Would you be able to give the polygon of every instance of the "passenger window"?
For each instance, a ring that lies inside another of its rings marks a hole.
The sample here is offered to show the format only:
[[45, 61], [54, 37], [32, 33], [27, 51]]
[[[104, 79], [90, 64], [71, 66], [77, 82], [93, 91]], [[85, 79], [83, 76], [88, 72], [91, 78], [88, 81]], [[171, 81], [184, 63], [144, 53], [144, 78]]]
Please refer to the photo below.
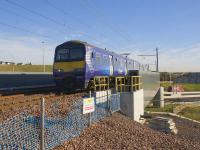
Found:
[[92, 51], [91, 55], [91, 58], [94, 58], [94, 53]]
[[101, 58], [100, 60], [100, 54], [98, 53], [95, 54], [96, 56], [95, 55], [96, 61], [100, 62]]

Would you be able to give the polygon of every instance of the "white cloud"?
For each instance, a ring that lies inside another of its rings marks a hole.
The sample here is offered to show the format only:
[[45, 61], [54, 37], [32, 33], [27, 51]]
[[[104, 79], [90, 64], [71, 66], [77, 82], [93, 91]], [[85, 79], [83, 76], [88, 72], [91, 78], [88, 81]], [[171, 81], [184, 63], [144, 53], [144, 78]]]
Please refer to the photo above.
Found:
[[[44, 49], [45, 47], [45, 63], [48, 64], [52, 64], [53, 62], [53, 57], [55, 48], [57, 44], [55, 43], [45, 42], [43, 45], [41, 42], [42, 40], [36, 37], [30, 36], [17, 36], [5, 35], [5, 34], [0, 36], [0, 60], [6, 61], [21, 62], [26, 63], [31, 62], [34, 64], [42, 64], [43, 47]], [[159, 56], [159, 65], [160, 71], [164, 71], [179, 72], [183, 71], [186, 72], [193, 71], [197, 72], [200, 71], [200, 43], [188, 47], [172, 49], [161, 49], [160, 47]], [[156, 57], [140, 57], [136, 55], [143, 54], [153, 54], [156, 52], [145, 50], [142, 51], [138, 50], [133, 50], [130, 57], [143, 63], [148, 64], [146, 63], [155, 64], [156, 59], [154, 58]], [[117, 53], [128, 52], [124, 49], [122, 50], [118, 49]], [[102, 43], [98, 43], [97, 45], [103, 45]], [[154, 67], [152, 66], [155, 70], [155, 65]]]
[[[159, 51], [159, 69], [160, 71], [179, 72], [200, 72], [200, 43], [198, 43], [191, 46], [186, 47], [182, 48], [170, 49], [164, 49], [160, 48]], [[151, 50], [143, 49], [145, 50], [140, 50], [136, 48], [136, 50], [133, 50], [130, 57], [142, 63], [147, 64], [153, 64], [155, 65], [151, 65], [152, 69], [155, 70], [156, 58], [157, 57], [140, 57], [137, 55], [142, 54], [147, 54], [154, 55], [155, 53], [155, 51]]]
[[160, 71], [179, 72], [199, 72], [200, 70], [200, 44], [197, 44], [187, 47], [175, 49], [167, 49], [163, 50], [161, 49], [159, 53], [159, 65]]
[[0, 40], [0, 60], [4, 61], [21, 62], [26, 63], [30, 62], [34, 64], [42, 64], [43, 49], [45, 49], [45, 63], [48, 64], [52, 64], [53, 62], [53, 58], [55, 46], [55, 44], [46, 43], [42, 44], [41, 41], [43, 40], [41, 40], [36, 37], [22, 37], [24, 36], [16, 37], [10, 36], [9, 38], [5, 37], [1, 37]]

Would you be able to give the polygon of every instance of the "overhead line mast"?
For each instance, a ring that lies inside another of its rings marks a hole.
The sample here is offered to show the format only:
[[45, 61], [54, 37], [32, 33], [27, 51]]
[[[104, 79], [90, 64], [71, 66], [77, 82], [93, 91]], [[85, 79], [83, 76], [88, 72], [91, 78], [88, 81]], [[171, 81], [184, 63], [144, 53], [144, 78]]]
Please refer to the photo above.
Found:
[[137, 55], [140, 56], [156, 56], [156, 71], [159, 72], [159, 63], [158, 65], [159, 61], [158, 58], [159, 60], [158, 48], [156, 48], [156, 54], [154, 55], [155, 54], [151, 54], [145, 55], [147, 54], [141, 55]]

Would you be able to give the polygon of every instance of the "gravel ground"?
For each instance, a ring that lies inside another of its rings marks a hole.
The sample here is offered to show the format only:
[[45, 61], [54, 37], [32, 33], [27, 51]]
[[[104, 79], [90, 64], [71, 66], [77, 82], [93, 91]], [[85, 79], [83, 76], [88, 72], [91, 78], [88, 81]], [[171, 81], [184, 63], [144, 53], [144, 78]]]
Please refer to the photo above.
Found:
[[171, 118], [173, 119], [176, 125], [177, 130], [178, 128], [178, 132], [177, 136], [180, 138], [186, 139], [190, 141], [196, 143], [194, 142], [199, 141], [199, 146], [200, 144], [200, 124], [187, 120], [172, 116], [166, 115], [153, 115], [156, 116], [162, 116], [166, 117]]
[[[180, 135], [177, 136], [169, 134], [165, 134], [151, 129], [138, 123], [133, 121], [126, 117], [116, 112], [113, 116], [106, 118], [99, 122], [94, 124], [89, 128], [85, 129], [81, 136], [75, 138], [54, 149], [55, 150], [81, 150], [104, 149], [112, 149], [117, 150], [126, 149], [131, 150], [135, 149], [144, 150], [149, 150], [153, 149], [157, 150], [164, 149], [164, 150], [169, 149], [175, 149], [196, 150], [200, 150], [200, 134], [198, 128], [198, 133], [192, 131], [191, 135], [196, 133], [196, 136], [193, 136], [193, 140], [190, 140], [191, 136], [187, 136], [187, 132], [183, 132], [184, 130], [180, 131]], [[188, 132], [190, 132], [190, 127], [188, 131], [187, 127]]]
[[[21, 95], [5, 96], [0, 96], [0, 122], [8, 119], [16, 115], [21, 113], [26, 112], [31, 115], [39, 115], [40, 113], [40, 105], [41, 97], [44, 97], [45, 99], [45, 115], [53, 117], [55, 114], [54, 110], [55, 111], [56, 109], [56, 112], [63, 115], [64, 117], [69, 112], [70, 108], [74, 102], [75, 101], [81, 98], [87, 93], [77, 93], [75, 94], [60, 95], [50, 94], [41, 94], [27, 95], [19, 94]], [[59, 107], [54, 108], [56, 102]]]
[[[129, 150], [138, 149], [145, 150], [156, 149], [179, 149], [200, 150], [200, 126], [195, 123], [174, 117], [173, 118], [179, 131], [177, 135], [165, 134], [151, 129], [146, 126], [143, 126], [118, 113], [114, 113], [112, 117], [108, 117], [99, 122], [94, 124], [89, 128], [85, 129], [81, 136], [75, 138], [71, 140], [66, 142], [62, 145], [54, 149], [57, 150], [73, 150], [77, 149], [80, 150], [103, 149], [131, 149]], [[17, 114], [27, 110], [31, 113], [37, 114], [39, 109], [40, 101], [41, 96], [44, 96], [46, 100], [46, 114], [49, 116], [55, 116], [53, 109], [52, 104], [57, 103], [63, 104], [55, 109], [61, 114], [66, 115], [70, 109], [70, 107], [76, 99], [80, 98], [86, 93], [77, 93], [79, 94], [59, 95], [52, 94], [46, 95], [31, 95], [27, 96], [21, 95], [0, 97], [0, 121], [5, 120]]]

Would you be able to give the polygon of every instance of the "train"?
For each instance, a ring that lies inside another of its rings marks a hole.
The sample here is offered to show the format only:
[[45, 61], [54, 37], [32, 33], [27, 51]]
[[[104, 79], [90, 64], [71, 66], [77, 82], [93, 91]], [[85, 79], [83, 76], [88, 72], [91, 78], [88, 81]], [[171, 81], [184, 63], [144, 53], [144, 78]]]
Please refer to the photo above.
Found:
[[86, 42], [76, 40], [73, 40], [62, 43], [55, 48], [54, 62], [53, 67], [53, 75], [55, 83], [59, 87], [65, 87], [79, 89], [85, 89], [89, 87], [91, 82], [95, 76], [107, 76], [111, 77], [118, 76], [124, 76], [128, 75], [132, 72], [136, 72], [139, 70], [145, 71], [149, 71], [149, 65], [142, 64], [137, 61], [127, 57], [128, 56], [121, 55], [111, 51], [94, 46]]

